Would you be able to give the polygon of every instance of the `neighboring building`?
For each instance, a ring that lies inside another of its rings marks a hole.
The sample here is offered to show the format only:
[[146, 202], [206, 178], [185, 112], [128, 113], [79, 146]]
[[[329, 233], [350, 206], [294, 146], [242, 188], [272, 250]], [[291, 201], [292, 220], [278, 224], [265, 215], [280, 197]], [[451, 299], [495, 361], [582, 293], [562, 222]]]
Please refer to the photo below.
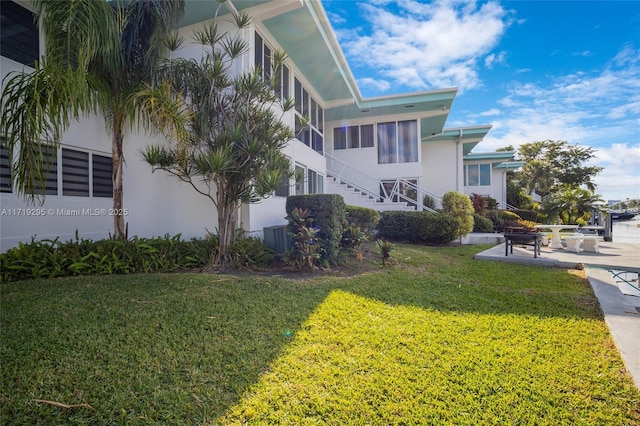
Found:
[[[238, 64], [238, 72], [259, 64], [268, 69], [270, 51], [282, 48], [288, 56], [282, 75], [282, 96], [295, 98], [295, 110], [285, 113], [282, 119], [300, 135], [284, 149], [296, 170], [304, 174], [304, 181], [284, 186], [267, 200], [242, 207], [240, 222], [246, 231], [260, 236], [265, 226], [284, 224], [286, 195], [315, 193], [340, 193], [347, 203], [368, 206], [379, 210], [421, 208], [424, 195], [428, 195], [437, 201], [449, 190], [493, 196], [503, 207], [506, 203], [504, 171], [519, 163], [510, 163], [513, 153], [474, 153], [470, 152], [491, 128], [486, 126], [445, 129], [445, 123], [457, 91], [455, 88], [366, 99], [362, 98], [321, 3], [307, 0], [229, 0], [221, 4], [214, 0], [187, 2], [187, 11], [179, 32], [189, 41], [194, 29], [213, 17], [219, 6], [219, 17], [233, 10], [249, 12], [253, 20], [252, 26], [239, 34], [249, 42], [251, 49]], [[28, 205], [13, 191], [6, 150], [0, 152], [0, 238], [0, 251], [5, 250], [32, 237], [70, 239], [77, 235], [94, 239], [107, 237], [114, 226], [108, 212], [112, 205], [110, 173], [111, 142], [102, 117], [93, 117], [73, 125], [64, 137], [61, 149], [49, 154], [54, 167], [50, 172], [44, 205]], [[151, 167], [142, 161], [138, 152], [145, 145], [159, 141], [130, 131], [125, 140], [124, 203], [130, 235], [149, 236], [181, 233], [185, 237], [202, 237], [218, 223], [214, 206], [187, 186], [162, 173], [151, 174]], [[2, 1], [1, 77], [23, 69], [39, 57], [44, 45], [25, 2]], [[200, 47], [184, 46], [177, 54], [186, 57], [200, 56]], [[295, 118], [301, 115], [310, 117], [310, 125], [302, 129]]]

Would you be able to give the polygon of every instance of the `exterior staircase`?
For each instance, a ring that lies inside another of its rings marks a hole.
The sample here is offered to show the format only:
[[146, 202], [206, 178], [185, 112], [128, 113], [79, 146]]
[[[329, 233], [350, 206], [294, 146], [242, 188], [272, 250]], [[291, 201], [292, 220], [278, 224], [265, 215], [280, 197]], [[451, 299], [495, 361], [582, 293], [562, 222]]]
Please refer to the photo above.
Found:
[[[327, 175], [325, 179], [325, 191], [342, 195], [346, 204], [372, 208], [378, 211], [388, 211], [392, 210], [409, 211], [421, 210], [434, 211], [433, 209], [423, 205], [422, 200], [425, 194], [430, 196], [440, 205], [440, 198], [407, 180], [397, 179], [391, 186], [389, 181], [384, 182], [380, 180], [325, 152], [324, 156], [327, 160]], [[415, 194], [413, 197], [406, 194]], [[409, 191], [401, 191], [402, 188]], [[376, 188], [377, 192], [371, 189]]]

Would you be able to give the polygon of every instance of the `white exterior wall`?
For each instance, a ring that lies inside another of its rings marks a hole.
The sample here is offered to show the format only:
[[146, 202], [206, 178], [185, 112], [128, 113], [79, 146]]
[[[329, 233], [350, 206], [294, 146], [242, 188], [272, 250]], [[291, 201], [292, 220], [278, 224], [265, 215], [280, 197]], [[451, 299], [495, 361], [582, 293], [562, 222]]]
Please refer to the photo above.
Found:
[[443, 141], [422, 143], [422, 171], [423, 179], [421, 183], [422, 187], [440, 197], [449, 191], [457, 190], [462, 193], [462, 161], [461, 144], [457, 144], [453, 141]]

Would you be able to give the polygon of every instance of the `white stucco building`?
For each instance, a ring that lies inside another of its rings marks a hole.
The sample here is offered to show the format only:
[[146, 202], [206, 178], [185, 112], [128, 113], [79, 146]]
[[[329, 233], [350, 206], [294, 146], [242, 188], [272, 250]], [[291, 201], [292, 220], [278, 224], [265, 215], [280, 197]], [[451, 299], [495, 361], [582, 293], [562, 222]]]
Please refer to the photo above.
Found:
[[[286, 195], [312, 193], [340, 193], [347, 203], [365, 206], [380, 210], [422, 208], [424, 194], [437, 201], [449, 190], [492, 196], [503, 208], [506, 204], [505, 170], [519, 164], [511, 162], [514, 153], [473, 153], [473, 149], [491, 129], [489, 125], [446, 128], [446, 121], [457, 91], [453, 88], [365, 99], [361, 95], [321, 3], [307, 0], [228, 0], [220, 6], [219, 20], [232, 11], [246, 11], [252, 18], [252, 25], [240, 33], [251, 47], [236, 67], [238, 71], [268, 64], [270, 52], [281, 48], [288, 56], [281, 78], [283, 95], [295, 99], [296, 109], [282, 116], [284, 121], [299, 132], [298, 138], [290, 141], [285, 150], [293, 166], [305, 176], [304, 182], [292, 182], [261, 203], [243, 206], [239, 222], [246, 231], [260, 236], [264, 226], [284, 224]], [[108, 211], [112, 206], [110, 174], [111, 140], [102, 117], [92, 117], [72, 125], [58, 150], [49, 154], [55, 166], [49, 176], [44, 204], [31, 205], [14, 191], [9, 163], [4, 146], [0, 154], [0, 250], [4, 251], [33, 237], [69, 239], [76, 236], [95, 239], [107, 237], [114, 226]], [[130, 129], [125, 137], [123, 187], [129, 234], [147, 237], [180, 233], [185, 237], [203, 237], [207, 229], [214, 231], [217, 221], [214, 205], [185, 185], [162, 173], [151, 173], [151, 167], [140, 158], [139, 148], [158, 141]], [[28, 1], [2, 1], [2, 41], [0, 77], [23, 69], [43, 53], [44, 43], [33, 23]], [[213, 18], [218, 2], [214, 0], [188, 1], [186, 14], [180, 25], [180, 33], [189, 41], [194, 29]], [[200, 47], [187, 45], [176, 53], [185, 57], [200, 55]], [[305, 128], [296, 128], [298, 115], [308, 116], [311, 124]]]

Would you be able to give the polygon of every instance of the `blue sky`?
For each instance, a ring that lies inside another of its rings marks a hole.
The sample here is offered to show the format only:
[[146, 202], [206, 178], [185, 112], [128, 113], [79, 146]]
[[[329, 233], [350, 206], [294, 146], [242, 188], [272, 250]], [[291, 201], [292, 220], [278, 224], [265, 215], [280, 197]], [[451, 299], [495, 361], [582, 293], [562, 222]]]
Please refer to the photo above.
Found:
[[457, 87], [458, 91], [446, 127], [492, 124], [493, 128], [474, 151], [492, 151], [500, 147], [550, 139], [593, 147], [596, 151], [595, 163], [606, 168], [597, 178], [598, 192], [604, 199], [640, 198], [640, 1], [498, 1], [322, 0], [326, 11], [363, 96], [369, 97]]

